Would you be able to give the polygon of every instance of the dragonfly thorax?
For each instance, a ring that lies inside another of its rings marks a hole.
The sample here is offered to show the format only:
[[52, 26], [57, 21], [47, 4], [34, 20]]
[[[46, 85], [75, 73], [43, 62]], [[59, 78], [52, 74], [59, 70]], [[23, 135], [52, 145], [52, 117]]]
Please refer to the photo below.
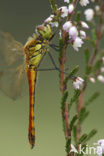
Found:
[[30, 68], [37, 68], [39, 65], [43, 57], [48, 50], [49, 41], [48, 40], [44, 40], [39, 37], [41, 36], [37, 36], [34, 40], [34, 38], [31, 38], [29, 39], [24, 47], [24, 51], [26, 60], [25, 59], [26, 65], [29, 69]]
[[25, 56], [26, 60], [26, 63], [27, 67], [32, 68], [37, 68], [39, 65], [45, 53], [48, 51], [49, 43], [53, 35], [52, 32], [51, 28], [49, 24], [46, 25], [42, 24], [44, 25], [37, 26], [36, 31], [35, 35], [34, 33], [32, 38], [31, 36], [26, 43], [24, 47], [24, 51], [26, 58]]

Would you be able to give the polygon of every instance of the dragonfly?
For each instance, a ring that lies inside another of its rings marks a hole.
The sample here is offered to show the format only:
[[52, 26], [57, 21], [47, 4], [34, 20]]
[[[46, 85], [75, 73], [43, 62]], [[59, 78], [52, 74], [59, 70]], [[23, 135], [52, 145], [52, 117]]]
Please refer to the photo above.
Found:
[[[31, 146], [31, 148], [33, 148], [35, 144], [35, 133], [34, 114], [35, 94], [36, 80], [38, 71], [51, 70], [56, 70], [60, 71], [57, 67], [53, 58], [49, 51], [49, 44], [52, 48], [53, 46], [50, 42], [55, 34], [52, 31], [51, 26], [48, 24], [43, 24], [38, 26], [37, 25], [36, 32], [32, 34], [34, 35], [31, 37], [29, 37], [25, 45], [23, 45], [19, 42], [14, 39], [11, 34], [2, 32], [1, 30], [0, 35], [0, 89], [9, 96], [13, 99], [15, 99], [20, 95], [22, 91], [22, 87], [24, 84], [25, 74], [23, 73], [26, 73], [28, 81], [29, 89], [29, 119], [28, 136], [29, 142]], [[48, 53], [52, 62], [54, 66], [54, 68], [48, 69], [38, 69], [39, 66], [43, 58], [48, 51]]]

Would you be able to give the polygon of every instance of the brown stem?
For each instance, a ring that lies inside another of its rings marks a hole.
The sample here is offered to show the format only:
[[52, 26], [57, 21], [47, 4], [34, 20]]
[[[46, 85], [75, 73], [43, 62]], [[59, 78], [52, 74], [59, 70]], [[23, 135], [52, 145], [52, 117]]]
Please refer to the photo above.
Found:
[[[80, 94], [78, 103], [77, 108], [77, 113], [79, 114], [82, 108], [82, 106], [84, 95], [85, 87], [86, 89], [85, 84], [82, 89]], [[80, 138], [81, 132], [81, 127], [80, 122], [77, 127], [77, 140], [81, 139]]]
[[[101, 9], [102, 13], [101, 14], [99, 23], [97, 27], [96, 32], [97, 37], [95, 47], [94, 52], [90, 60], [90, 64], [93, 68], [93, 64], [95, 59], [98, 52], [99, 44], [101, 37], [102, 34], [101, 34], [103, 22], [104, 7], [104, 1], [101, 6]], [[82, 89], [80, 94], [78, 103], [77, 108], [77, 110], [78, 114], [79, 114], [82, 108], [82, 105], [84, 97], [85, 90], [87, 86], [87, 82], [86, 81]], [[77, 127], [77, 140], [79, 140], [81, 133], [81, 127], [80, 122]], [[90, 75], [87, 75], [87, 81], [89, 76]]]
[[[59, 63], [60, 61], [60, 70], [62, 71], [61, 74], [60, 78], [61, 80], [61, 85], [60, 90], [62, 94], [62, 96], [65, 92], [67, 88], [68, 87], [64, 84], [65, 76], [64, 72], [65, 70], [65, 62], [66, 58], [65, 58], [66, 44], [65, 40], [66, 38], [66, 32], [63, 32], [63, 37], [62, 35], [63, 42], [62, 57], [61, 56]], [[65, 102], [64, 106], [65, 104], [65, 108], [62, 112], [62, 115], [64, 119], [65, 123], [65, 135], [66, 139], [71, 138], [71, 130], [69, 133], [69, 115], [67, 107], [67, 103]], [[66, 156], [73, 156], [73, 153], [70, 153]], [[69, 152], [71, 148], [71, 147], [70, 145], [69, 148]]]
[[[62, 52], [62, 56], [60, 60], [60, 70], [62, 71], [61, 74], [61, 79], [60, 77], [61, 81], [61, 88], [60, 89], [62, 94], [64, 94], [65, 90], [66, 90], [66, 86], [64, 85], [65, 73], [64, 75], [65, 67], [65, 56], [66, 44], [64, 44]], [[68, 138], [69, 134], [68, 129], [69, 125], [68, 120], [69, 115], [68, 114], [67, 107], [67, 103], [65, 103], [65, 108], [63, 113], [62, 111], [63, 118], [64, 116], [66, 131], [66, 138]], [[65, 32], [63, 35], [63, 39], [64, 41], [62, 42], [65, 42]]]
[[[64, 75], [65, 71], [65, 62], [66, 60], [65, 55], [67, 44], [66, 45], [67, 41], [68, 34], [64, 31], [62, 29], [61, 27], [62, 33], [63, 46], [62, 49], [62, 55], [60, 59], [59, 57], [60, 69], [62, 71], [60, 77], [61, 84], [60, 85], [60, 90], [62, 94], [62, 96], [65, 92], [67, 88], [67, 87], [64, 83], [65, 77], [65, 73]], [[66, 139], [71, 138], [71, 129], [69, 132], [69, 112], [71, 111], [68, 111], [67, 105], [66, 101], [64, 105], [65, 105], [64, 111], [63, 109], [62, 114], [62, 116], [65, 122], [65, 137]], [[71, 20], [72, 16], [75, 12], [75, 11], [73, 11], [71, 15], [69, 13], [69, 15], [66, 21], [67, 21]], [[74, 10], [75, 10], [75, 9], [77, 5], [78, 0], [73, 0]], [[67, 156], [74, 156], [74, 153], [70, 153], [68, 153]], [[70, 152], [71, 148], [71, 145], [69, 145], [69, 152]]]
[[[67, 88], [68, 87], [64, 84], [65, 76], [64, 72], [65, 70], [65, 62], [66, 58], [65, 57], [66, 45], [67, 47], [66, 42], [67, 38], [67, 34], [68, 33], [64, 32], [62, 34], [63, 45], [62, 52], [62, 56], [59, 61], [60, 65], [60, 69], [62, 72], [61, 73], [60, 80], [61, 78], [61, 83], [60, 90], [62, 94], [62, 96], [65, 92]], [[71, 131], [69, 131], [69, 112], [67, 107], [67, 103], [65, 101], [65, 108], [63, 112], [62, 113], [63, 119], [64, 117], [65, 125], [65, 135], [66, 139], [71, 138]], [[67, 21], [71, 20], [71, 18], [74, 13], [74, 11], [72, 14], [68, 16]], [[75, 8], [77, 4], [77, 2], [78, 0], [74, 0], [74, 3], [73, 1]], [[68, 154], [66, 155], [68, 156], [74, 156], [74, 153], [70, 153]], [[69, 153], [71, 149], [71, 145], [69, 145]]]
[[[62, 94], [62, 96], [65, 92], [67, 88], [68, 87], [64, 84], [65, 76], [64, 71], [65, 73], [65, 65], [66, 57], [65, 59], [66, 45], [67, 47], [66, 43], [67, 33], [65, 32], [62, 33], [63, 46], [62, 51], [62, 55], [60, 59], [59, 57], [60, 69], [62, 71], [60, 77], [61, 84], [60, 85], [60, 90]], [[65, 107], [63, 111], [62, 109], [62, 116], [64, 120], [65, 124], [65, 137], [66, 139], [71, 138], [71, 132], [69, 132], [69, 115], [67, 107], [67, 103], [65, 101], [65, 105], [64, 103]], [[70, 154], [67, 154], [67, 156], [73, 156], [71, 152]], [[69, 152], [71, 148], [71, 147], [70, 145], [69, 148]]]

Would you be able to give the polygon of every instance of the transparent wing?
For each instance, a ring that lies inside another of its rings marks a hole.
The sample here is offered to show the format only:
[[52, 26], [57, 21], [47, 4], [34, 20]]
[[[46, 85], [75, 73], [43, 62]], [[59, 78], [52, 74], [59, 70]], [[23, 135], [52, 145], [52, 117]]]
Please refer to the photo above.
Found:
[[15, 40], [9, 33], [0, 32], [0, 89], [4, 92], [9, 96], [14, 99], [15, 99], [20, 95], [23, 90], [23, 86], [25, 85], [25, 69], [24, 58], [23, 49], [23, 45]]

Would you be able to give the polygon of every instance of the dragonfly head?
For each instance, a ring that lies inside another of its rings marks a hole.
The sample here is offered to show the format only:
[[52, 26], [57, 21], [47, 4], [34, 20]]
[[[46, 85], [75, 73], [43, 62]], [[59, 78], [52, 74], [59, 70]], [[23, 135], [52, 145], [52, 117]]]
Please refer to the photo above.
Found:
[[51, 39], [53, 35], [51, 27], [49, 24], [47, 24], [43, 25], [45, 24], [37, 26], [36, 31], [37, 29], [37, 31], [43, 39], [50, 40], [51, 40]]

